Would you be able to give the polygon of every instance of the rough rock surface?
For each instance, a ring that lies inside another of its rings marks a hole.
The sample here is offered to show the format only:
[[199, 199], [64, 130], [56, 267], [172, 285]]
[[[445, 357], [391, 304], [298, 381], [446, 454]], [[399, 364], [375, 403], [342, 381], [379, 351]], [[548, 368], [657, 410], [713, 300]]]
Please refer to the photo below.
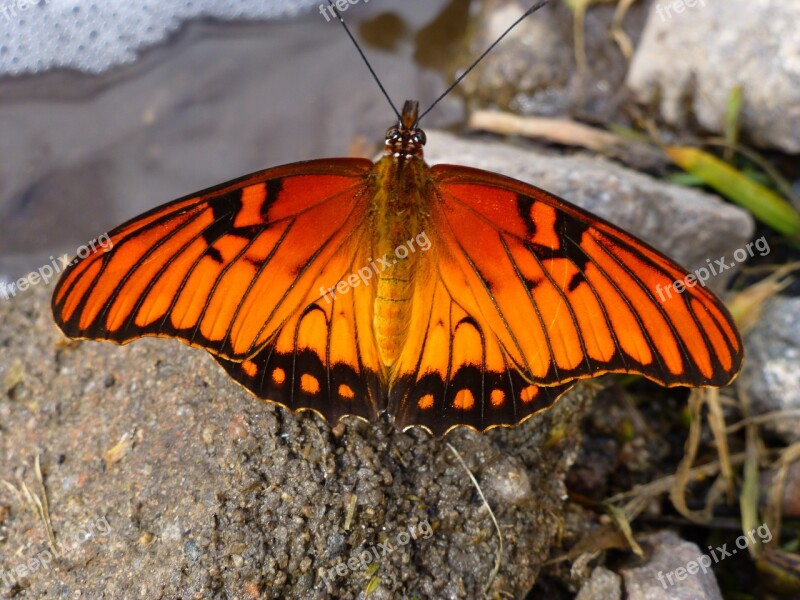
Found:
[[576, 600], [619, 600], [622, 598], [621, 577], [612, 571], [602, 566], [598, 566], [593, 570], [589, 579], [581, 588], [576, 597]]
[[[712, 570], [697, 570], [697, 565], [693, 568], [696, 572], [690, 574], [686, 569], [689, 563], [698, 559], [702, 552], [696, 544], [683, 540], [671, 531], [665, 531], [637, 539], [652, 551], [652, 555], [646, 564], [640, 567], [622, 570], [623, 581], [628, 600], [722, 600], [722, 596]], [[667, 574], [671, 575], [673, 583], [667, 578]], [[679, 568], [684, 571], [675, 573]], [[658, 577], [662, 574], [663, 582]]]
[[[564, 49], [569, 47], [571, 32], [568, 21], [569, 11], [555, 2], [537, 11], [534, 16], [525, 20], [494, 50], [479, 64], [475, 74], [463, 81], [464, 92], [483, 103], [520, 110], [524, 106], [545, 113], [561, 110], [565, 99], [566, 88], [572, 69], [573, 57]], [[476, 21], [477, 30], [471, 37], [470, 55], [477, 58], [510, 24], [520, 17], [528, 6], [523, 2], [509, 2], [486, 0], [481, 7], [482, 19]]]
[[[524, 21], [497, 46], [461, 85], [472, 102], [524, 114], [547, 116], [579, 115], [583, 119], [605, 122], [619, 103], [619, 91], [624, 85], [628, 62], [609, 32], [613, 25], [614, 6], [607, 3], [594, 3], [586, 13], [582, 30], [586, 57], [585, 70], [579, 69], [574, 45], [574, 13], [566, 2], [551, 2]], [[477, 58], [507, 27], [524, 13], [533, 3], [525, 0], [483, 0], [479, 5], [469, 46], [470, 58]], [[647, 3], [636, 2], [629, 6], [621, 28], [634, 46], [639, 41], [647, 13]], [[463, 59], [455, 67], [470, 61]]]
[[[707, 261], [726, 256], [726, 263], [736, 262], [730, 256], [750, 239], [754, 226], [752, 217], [748, 213], [713, 196], [696, 190], [661, 182], [601, 158], [589, 156], [549, 156], [498, 143], [465, 140], [439, 131], [427, 131], [426, 159], [430, 163], [450, 163], [470, 166], [496, 172], [534, 184], [590, 211], [623, 228], [668, 254], [690, 270], [707, 265]], [[727, 276], [735, 271], [730, 269], [722, 275], [709, 280], [708, 285], [719, 292], [724, 287]]]
[[762, 0], [756, 3], [745, 0], [686, 0], [680, 13], [671, 8], [675, 3], [653, 2], [642, 39], [636, 50], [627, 79], [628, 85], [642, 102], [648, 103], [659, 97], [661, 114], [671, 124], [683, 126], [693, 117], [708, 131], [719, 133], [724, 125], [728, 98], [733, 87], [741, 84], [744, 98], [741, 124], [743, 133], [757, 144], [794, 153], [800, 152], [800, 36], [796, 24], [800, 19], [800, 3], [780, 0]]
[[[10, 301], [0, 301], [0, 482], [0, 506], [0, 578], [0, 598], [71, 597], [182, 598], [352, 598], [377, 585], [370, 598], [410, 597], [431, 598], [476, 598], [489, 581], [498, 549], [496, 530], [474, 486], [445, 441], [455, 447], [475, 474], [500, 524], [504, 536], [500, 570], [488, 592], [522, 597], [530, 589], [557, 531], [565, 493], [563, 478], [578, 449], [579, 423], [587, 403], [582, 392], [565, 398], [519, 427], [481, 435], [457, 429], [442, 442], [420, 431], [399, 434], [385, 422], [370, 424], [352, 419], [333, 429], [313, 414], [296, 415], [255, 399], [232, 382], [207, 354], [172, 340], [141, 340], [123, 348], [100, 342], [65, 343], [51, 320], [48, 288], [40, 286]], [[31, 492], [43, 497], [32, 466], [39, 450], [49, 512], [61, 557], [46, 564], [28, 563], [49, 550], [44, 523], [21, 491], [23, 481]], [[366, 551], [378, 551], [378, 560], [365, 558], [331, 573], [330, 569]]]
[[[747, 391], [755, 415], [776, 411], [800, 411], [800, 323], [800, 298], [779, 297], [770, 300], [764, 307], [758, 323], [745, 340], [746, 359], [739, 383]], [[782, 437], [788, 444], [800, 440], [800, 418], [780, 418], [763, 423], [764, 429]]]

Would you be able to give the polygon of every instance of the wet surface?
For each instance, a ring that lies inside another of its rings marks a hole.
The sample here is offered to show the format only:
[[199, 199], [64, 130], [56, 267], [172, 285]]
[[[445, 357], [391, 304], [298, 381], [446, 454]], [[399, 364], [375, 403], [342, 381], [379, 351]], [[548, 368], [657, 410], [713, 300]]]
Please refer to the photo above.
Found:
[[[13, 280], [65, 253], [74, 254], [76, 249], [119, 223], [153, 206], [259, 169], [300, 160], [357, 153], [369, 156], [380, 146], [384, 130], [394, 121], [391, 110], [341, 27], [315, 11], [301, 18], [257, 24], [194, 22], [173, 36], [169, 43], [146, 52], [137, 63], [99, 77], [63, 71], [40, 76], [0, 80], [0, 279]], [[419, 98], [424, 106], [446, 87], [444, 76], [419, 64], [430, 64], [464, 32], [448, 15], [465, 10], [465, 2], [418, 2], [359, 4], [345, 14], [396, 105], [408, 98]], [[455, 99], [430, 115], [427, 126], [446, 124], [460, 118]]]

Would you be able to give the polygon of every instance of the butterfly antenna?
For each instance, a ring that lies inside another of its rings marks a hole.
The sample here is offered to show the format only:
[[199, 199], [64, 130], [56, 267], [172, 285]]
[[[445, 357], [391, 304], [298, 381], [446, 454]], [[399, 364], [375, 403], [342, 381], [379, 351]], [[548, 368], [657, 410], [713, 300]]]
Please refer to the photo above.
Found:
[[397, 117], [399, 122], [401, 119], [401, 115], [388, 94], [367, 58], [366, 56], [339, 12], [331, 0], [327, 0], [331, 9], [338, 19], [348, 36], [350, 38], [373, 77], [377, 83], [381, 91], [386, 98]]
[[483, 58], [491, 52], [497, 44], [521, 22], [531, 14], [538, 10], [548, 3], [548, 0], [543, 0], [532, 6], [502, 33], [465, 71], [458, 76], [455, 80], [425, 111], [421, 113], [417, 120], [417, 123], [447, 95], [483, 60]]

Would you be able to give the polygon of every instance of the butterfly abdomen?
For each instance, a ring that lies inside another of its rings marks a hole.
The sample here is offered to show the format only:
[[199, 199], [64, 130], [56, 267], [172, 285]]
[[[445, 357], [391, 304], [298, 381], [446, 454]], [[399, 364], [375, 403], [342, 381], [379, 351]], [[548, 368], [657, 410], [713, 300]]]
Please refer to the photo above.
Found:
[[420, 181], [426, 178], [429, 169], [422, 160], [414, 158], [403, 162], [386, 156], [376, 166], [376, 173], [384, 182], [375, 198], [374, 211], [374, 255], [378, 273], [373, 318], [374, 330], [379, 353], [383, 364], [388, 367], [394, 364], [401, 352], [406, 338], [419, 263], [430, 244], [424, 229], [425, 218], [424, 193], [425, 186], [420, 186]]
[[380, 274], [374, 306], [374, 324], [377, 344], [383, 362], [387, 367], [392, 365], [399, 354], [406, 335], [406, 330], [409, 318], [410, 300], [413, 292], [411, 280], [411, 259], [404, 259], [390, 258], [398, 262], [388, 268]]

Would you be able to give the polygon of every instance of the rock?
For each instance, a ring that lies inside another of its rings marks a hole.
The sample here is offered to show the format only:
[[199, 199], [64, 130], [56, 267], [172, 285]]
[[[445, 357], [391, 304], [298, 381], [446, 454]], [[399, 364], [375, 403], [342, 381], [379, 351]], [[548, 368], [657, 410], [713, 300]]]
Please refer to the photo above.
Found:
[[[487, 105], [540, 114], [560, 114], [567, 99], [567, 85], [573, 70], [573, 55], [567, 50], [572, 40], [570, 11], [552, 2], [521, 22], [509, 36], [481, 61], [472, 75], [461, 82], [466, 96]], [[525, 2], [505, 2], [497, 0], [487, 0], [481, 3], [481, 18], [475, 20], [476, 29], [470, 37], [470, 57], [473, 61], [516, 20], [524, 13], [528, 6]]]
[[[564, 157], [544, 155], [502, 143], [466, 140], [438, 131], [427, 131], [426, 160], [430, 163], [448, 163], [466, 165], [500, 173], [538, 186], [598, 215], [637, 236], [666, 253], [690, 270], [707, 265], [707, 260], [727, 256], [727, 263], [736, 262], [729, 258], [751, 238], [754, 228], [753, 218], [745, 211], [698, 190], [661, 182], [601, 158], [585, 155]], [[708, 281], [708, 285], [717, 291], [722, 290], [733, 269], [729, 269], [723, 274]]]
[[765, 0], [755, 3], [744, 0], [727, 0], [720, 2], [705, 0], [684, 0], [680, 14], [673, 8], [678, 2], [653, 2], [642, 40], [636, 50], [626, 82], [641, 102], [648, 103], [660, 98], [660, 112], [667, 122], [681, 127], [694, 118], [708, 131], [720, 133], [724, 124], [729, 94], [734, 86], [741, 85], [744, 99], [741, 120], [742, 132], [758, 145], [795, 153], [800, 152], [800, 35], [795, 24], [800, 20], [800, 3], [779, 0]]
[[[652, 555], [645, 565], [634, 568], [622, 569], [622, 575], [628, 600], [722, 600], [722, 596], [711, 568], [701, 569], [696, 560], [703, 554], [696, 544], [682, 540], [672, 531], [665, 531], [638, 538], [639, 543], [652, 550]], [[690, 574], [689, 569], [695, 572]]]
[[[758, 323], [745, 340], [746, 358], [739, 383], [747, 391], [754, 414], [793, 410], [800, 411], [800, 321], [797, 317], [800, 312], [800, 298], [789, 298], [777, 296], [766, 303]], [[800, 440], [800, 419], [795, 418], [769, 420], [762, 425], [765, 430], [779, 436], [789, 444]]]
[[581, 588], [575, 600], [619, 600], [622, 598], [621, 577], [612, 571], [602, 566], [598, 566], [593, 570], [589, 579]]
[[[629, 63], [608, 31], [614, 26], [615, 7], [595, 2], [585, 14], [582, 30], [586, 57], [585, 70], [578, 68], [574, 42], [575, 16], [567, 2], [550, 2], [520, 23], [508, 36], [489, 53], [461, 85], [472, 106], [495, 107], [524, 115], [552, 116], [577, 115], [589, 121], [608, 122], [619, 104], [619, 90], [623, 87]], [[452, 67], [458, 70], [475, 59], [534, 3], [526, 0], [480, 0], [475, 10], [469, 40], [469, 58], [460, 57]], [[647, 15], [645, 3], [632, 3], [627, 8], [622, 27], [633, 45], [638, 41]]]
[[[304, 597], [357, 598], [376, 577], [380, 597], [479, 597], [494, 568], [498, 547], [496, 530], [472, 482], [445, 442], [453, 444], [481, 485], [504, 534], [501, 569], [488, 594], [523, 597], [533, 584], [559, 529], [565, 496], [564, 475], [578, 453], [580, 421], [588, 402], [582, 387], [519, 427], [495, 429], [484, 435], [458, 429], [440, 441], [417, 429], [401, 434], [385, 422], [344, 421], [335, 437], [330, 426], [311, 413], [297, 415], [255, 399], [230, 380], [207, 353], [171, 340], [142, 339], [124, 347], [98, 342], [64, 343], [49, 314], [49, 288], [41, 285], [9, 301], [0, 300], [0, 479], [42, 494], [32, 466], [38, 448], [56, 542], [65, 549], [58, 561], [16, 577], [17, 569], [49, 548], [43, 523], [7, 486], [0, 484], [0, 597], [33, 598], [70, 596], [127, 598]], [[102, 455], [135, 429], [134, 444], [119, 461], [107, 465]]]

